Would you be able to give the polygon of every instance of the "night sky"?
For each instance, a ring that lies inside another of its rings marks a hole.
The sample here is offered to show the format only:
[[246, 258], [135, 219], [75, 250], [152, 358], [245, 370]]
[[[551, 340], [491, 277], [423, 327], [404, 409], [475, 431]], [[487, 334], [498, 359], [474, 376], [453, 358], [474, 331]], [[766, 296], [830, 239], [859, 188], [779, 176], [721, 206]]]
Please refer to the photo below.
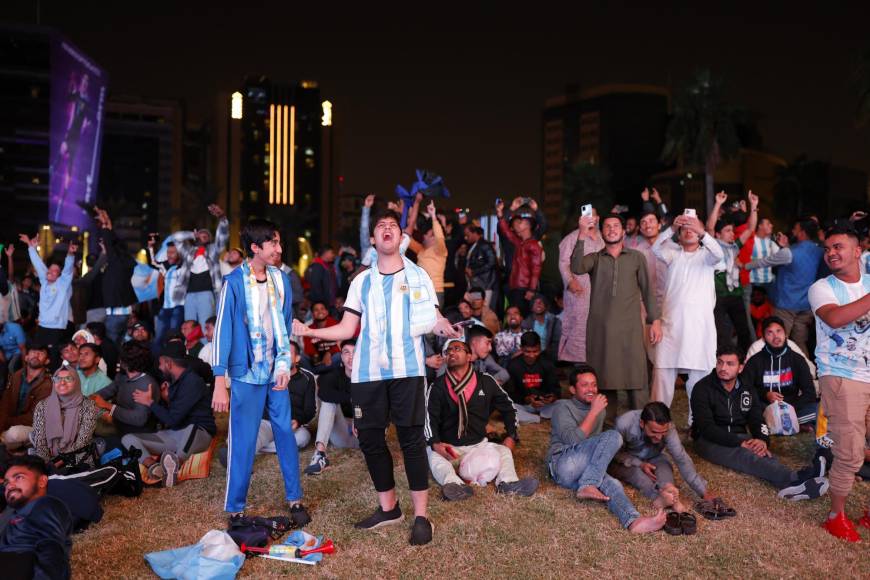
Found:
[[[849, 90], [849, 77], [860, 54], [870, 43], [866, 28], [870, 15], [867, 2], [839, 3], [852, 9], [788, 2], [731, 2], [718, 12], [689, 2], [594, 2], [568, 8], [547, 2], [523, 3], [523, 10], [505, 10], [507, 3], [488, 3], [475, 7], [430, 2], [377, 11], [331, 2], [332, 11], [293, 7], [300, 2], [42, 2], [42, 24], [59, 28], [109, 72], [112, 93], [184, 99], [192, 122], [211, 112], [215, 91], [236, 89], [247, 73], [265, 74], [277, 80], [315, 79], [335, 106], [335, 120], [341, 132], [346, 190], [391, 195], [396, 183], [410, 184], [415, 166], [441, 173], [459, 203], [481, 209], [496, 197], [538, 192], [540, 183], [540, 119], [544, 100], [573, 82], [582, 88], [618, 82], [680, 86], [697, 67], [708, 67], [728, 80], [730, 100], [758, 114], [766, 149], [790, 160], [798, 154], [870, 171], [870, 127], [857, 131], [852, 120], [857, 98]], [[35, 2], [6, 1], [0, 9], [0, 19], [35, 22]]]

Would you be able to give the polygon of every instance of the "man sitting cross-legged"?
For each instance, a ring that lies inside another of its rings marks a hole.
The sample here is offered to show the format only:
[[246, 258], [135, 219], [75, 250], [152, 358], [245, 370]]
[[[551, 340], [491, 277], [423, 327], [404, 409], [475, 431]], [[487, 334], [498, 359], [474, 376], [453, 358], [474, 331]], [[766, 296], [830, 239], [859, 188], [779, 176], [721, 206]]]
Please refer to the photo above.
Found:
[[[535, 478], [518, 479], [511, 451], [518, 440], [516, 415], [512, 401], [490, 375], [476, 372], [471, 365], [469, 348], [464, 339], [453, 339], [446, 342], [443, 353], [447, 361], [447, 372], [436, 380], [427, 397], [429, 419], [427, 432], [429, 465], [436, 481], [441, 485], [444, 500], [464, 500], [474, 493], [455, 472], [452, 462], [477, 449], [487, 447], [497, 450], [500, 457], [500, 469], [495, 479], [497, 493], [532, 496], [539, 485]], [[502, 445], [489, 442], [486, 437], [486, 428], [490, 415], [496, 410], [501, 412], [508, 435]]]
[[608, 471], [615, 477], [639, 489], [644, 496], [652, 500], [656, 507], [664, 508], [669, 507], [678, 512], [688, 511], [679, 499], [679, 489], [675, 486], [672, 463], [663, 452], [667, 450], [679, 469], [682, 476], [695, 493], [707, 500], [715, 499], [708, 489], [706, 481], [697, 473], [693, 462], [684, 449], [672, 420], [669, 408], [663, 402], [650, 402], [643, 409], [626, 412], [617, 418], [615, 428], [623, 438], [623, 448], [616, 455]]
[[550, 474], [558, 485], [575, 491], [578, 499], [588, 499], [606, 502], [609, 510], [616, 515], [623, 527], [634, 533], [643, 533], [657, 531], [665, 525], [666, 516], [661, 508], [654, 517], [642, 517], [627, 497], [621, 484], [606, 473], [609, 464], [622, 445], [622, 438], [618, 432], [613, 430], [602, 432], [607, 400], [597, 389], [597, 374], [592, 367], [581, 365], [573, 370], [569, 376], [571, 398], [555, 402], [552, 418], [550, 447], [545, 461]]
[[691, 403], [693, 418], [692, 435], [696, 452], [710, 462], [765, 480], [779, 489], [778, 496], [793, 501], [818, 498], [827, 492], [829, 484], [825, 476], [826, 460], [817, 453], [812, 465], [795, 472], [778, 461], [768, 449], [769, 431], [763, 416], [765, 406], [758, 393], [752, 386], [744, 384], [738, 376], [743, 368], [741, 353], [733, 346], [725, 345], [717, 351], [716, 369], [696, 384], [691, 397]]

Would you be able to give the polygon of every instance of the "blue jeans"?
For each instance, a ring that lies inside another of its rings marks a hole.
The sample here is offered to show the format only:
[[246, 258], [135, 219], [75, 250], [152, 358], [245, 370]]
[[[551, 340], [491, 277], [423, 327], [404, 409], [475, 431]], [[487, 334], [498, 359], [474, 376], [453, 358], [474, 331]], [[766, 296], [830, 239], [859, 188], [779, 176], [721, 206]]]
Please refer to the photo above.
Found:
[[180, 305], [172, 308], [162, 308], [156, 317], [155, 322], [154, 350], [159, 352], [164, 339], [168, 332], [178, 330], [184, 321], [184, 306]]
[[203, 291], [199, 292], [188, 293], [185, 298], [184, 313], [185, 320], [196, 320], [203, 328], [207, 319], [215, 315], [215, 297], [213, 291]]
[[614, 514], [624, 528], [628, 528], [640, 515], [625, 493], [622, 484], [606, 473], [612, 459], [622, 446], [622, 437], [618, 432], [611, 430], [589, 438], [565, 450], [550, 461], [549, 472], [558, 485], [575, 491], [590, 485], [594, 486], [611, 499], [607, 503], [608, 509]]
[[129, 315], [126, 314], [122, 315], [107, 315], [105, 319], [106, 332], [108, 339], [117, 344], [120, 344], [127, 330], [127, 323]]

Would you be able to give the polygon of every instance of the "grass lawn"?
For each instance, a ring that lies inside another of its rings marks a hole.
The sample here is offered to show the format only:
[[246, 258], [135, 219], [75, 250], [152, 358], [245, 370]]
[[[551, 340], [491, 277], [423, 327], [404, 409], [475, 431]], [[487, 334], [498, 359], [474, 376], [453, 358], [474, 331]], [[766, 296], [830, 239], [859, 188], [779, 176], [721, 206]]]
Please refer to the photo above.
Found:
[[[542, 462], [549, 441], [549, 423], [520, 427], [523, 441], [515, 455], [519, 476], [535, 475], [543, 484], [533, 498], [507, 498], [495, 495], [492, 484], [465, 502], [444, 503], [434, 482], [430, 490], [431, 517], [437, 529], [431, 545], [414, 549], [407, 541], [411, 507], [401, 463], [401, 455], [393, 433], [389, 439], [396, 465], [400, 502], [406, 514], [405, 524], [371, 532], [354, 531], [352, 523], [368, 515], [377, 506], [374, 492], [360, 452], [330, 450], [331, 468], [319, 477], [302, 477], [306, 500], [314, 519], [307, 531], [334, 539], [339, 551], [315, 567], [258, 559], [247, 560], [239, 576], [254, 578], [299, 575], [337, 577], [442, 577], [458, 576], [496, 578], [566, 577], [651, 577], [870, 578], [870, 531], [861, 528], [864, 543], [850, 544], [834, 539], [818, 526], [829, 508], [827, 499], [794, 503], [777, 499], [773, 488], [755, 479], [716, 467], [695, 457], [697, 467], [713, 489], [739, 511], [737, 518], [713, 523], [698, 516], [698, 534], [672, 537], [662, 532], [637, 537], [625, 531], [603, 505], [577, 502], [569, 491], [555, 486], [546, 476]], [[185, 482], [171, 489], [148, 489], [138, 498], [107, 497], [103, 521], [74, 539], [72, 566], [74, 578], [155, 578], [143, 558], [144, 553], [194, 544], [209, 530], [226, 528], [223, 505], [225, 472], [215, 458], [210, 479]], [[284, 514], [282, 480], [275, 456], [258, 456], [249, 496], [249, 513], [256, 515]], [[812, 455], [813, 437], [804, 434], [789, 438], [775, 438], [772, 450], [791, 466], [801, 465]], [[847, 512], [854, 520], [870, 499], [870, 486], [859, 482], [850, 499]], [[686, 420], [686, 394], [679, 390], [673, 407], [680, 427]], [[650, 502], [630, 488], [627, 492], [643, 514], [653, 513]], [[692, 491], [678, 480], [684, 498], [694, 502]], [[303, 469], [311, 455], [311, 447], [300, 454]], [[220, 421], [225, 436], [226, 416]]]

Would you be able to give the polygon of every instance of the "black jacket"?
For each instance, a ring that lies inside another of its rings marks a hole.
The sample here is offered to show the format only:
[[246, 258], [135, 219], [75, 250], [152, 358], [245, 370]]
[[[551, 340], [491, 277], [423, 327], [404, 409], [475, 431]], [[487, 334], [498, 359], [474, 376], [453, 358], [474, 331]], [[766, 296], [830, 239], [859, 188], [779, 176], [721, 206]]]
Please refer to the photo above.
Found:
[[70, 569], [69, 560], [72, 544], [70, 536], [72, 532], [73, 520], [68, 508], [61, 500], [50, 496], [44, 496], [27, 504], [23, 507], [13, 512], [7, 525], [0, 536], [0, 552], [32, 552], [35, 556], [34, 579], [66, 579], [70, 577]]
[[296, 373], [291, 376], [288, 387], [291, 400], [291, 418], [297, 421], [300, 425], [304, 425], [310, 422], [314, 418], [316, 411], [316, 388], [315, 375], [310, 372], [300, 368]]
[[765, 405], [761, 400], [756, 390], [739, 379], [731, 392], [727, 392], [714, 371], [696, 383], [692, 393], [691, 406], [693, 418], [692, 435], [694, 439], [702, 438], [714, 443], [729, 447], [737, 447], [746, 439], [747, 429], [754, 438], [769, 442], [769, 431], [763, 416]]
[[202, 378], [189, 368], [182, 373], [178, 380], [169, 385], [169, 400], [168, 405], [163, 404], [162, 400], [153, 402], [150, 408], [157, 419], [165, 428], [175, 430], [182, 429], [192, 424], [201, 427], [213, 436], [216, 434], [216, 425], [211, 406], [212, 395]]
[[809, 366], [802, 356], [792, 350], [787, 345], [778, 353], [766, 345], [747, 361], [741, 375], [741, 382], [754, 388], [761, 398], [762, 402], [767, 403], [766, 394], [771, 391], [779, 392], [783, 395], [785, 402], [795, 407], [796, 411], [801, 406], [814, 403], [816, 399], [816, 395]]
[[102, 291], [102, 305], [106, 307], [124, 307], [136, 304], [138, 300], [132, 286], [131, 280], [136, 263], [132, 256], [127, 251], [126, 244], [118, 239], [113, 230], [101, 229], [100, 234], [106, 248], [107, 264], [100, 280]]
[[309, 265], [305, 272], [304, 276], [306, 281], [309, 285], [309, 299], [312, 304], [316, 302], [323, 302], [332, 310], [335, 306], [336, 294], [338, 289], [335, 274], [327, 269], [327, 266], [331, 268], [332, 264], [325, 266], [323, 263], [315, 261]]
[[485, 290], [490, 289], [495, 289], [498, 281], [498, 272], [496, 266], [496, 255], [491, 243], [481, 238], [470, 250], [466, 258], [466, 268], [470, 269], [472, 274], [470, 283], [470, 287], [479, 287]]
[[467, 402], [468, 412], [468, 423], [464, 437], [458, 438], [458, 428], [459, 406], [450, 395], [445, 376], [439, 377], [430, 388], [428, 399], [428, 410], [430, 431], [426, 442], [430, 445], [441, 442], [457, 446], [475, 445], [486, 439], [486, 426], [493, 411], [498, 410], [502, 415], [508, 436], [518, 441], [516, 413], [511, 399], [490, 375], [475, 372], [477, 383], [475, 390]]
[[344, 366], [340, 366], [319, 376], [318, 383], [318, 398], [323, 402], [336, 404], [340, 405], [344, 417], [349, 418], [353, 418], [353, 407], [351, 401], [351, 383], [350, 379], [346, 374]]

